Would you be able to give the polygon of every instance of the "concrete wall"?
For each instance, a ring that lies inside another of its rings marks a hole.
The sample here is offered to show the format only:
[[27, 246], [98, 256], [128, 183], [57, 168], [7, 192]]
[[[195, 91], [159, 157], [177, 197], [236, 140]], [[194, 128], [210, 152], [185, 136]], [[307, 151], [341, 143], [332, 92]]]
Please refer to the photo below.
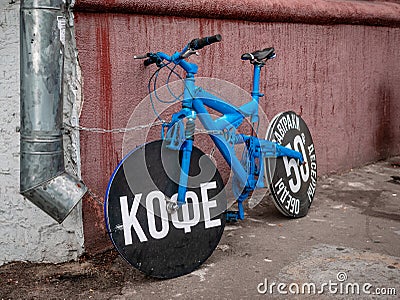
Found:
[[[61, 226], [30, 202], [19, 195], [19, 135], [16, 129], [20, 124], [19, 115], [19, 1], [0, 0], [0, 104], [1, 108], [0, 113], [0, 228], [0, 265], [13, 261], [50, 262], [61, 262], [76, 259], [83, 251], [83, 237], [82, 220], [80, 208], [75, 209]], [[75, 68], [68, 68], [68, 81], [66, 94], [70, 95], [66, 103], [69, 104], [68, 114], [71, 115], [71, 108], [74, 100], [71, 96], [79, 86], [72, 79]], [[74, 147], [68, 146], [72, 151]]]
[[[277, 58], [269, 63], [263, 74], [261, 90], [267, 93], [261, 105], [270, 119], [280, 111], [293, 110], [302, 115], [310, 127], [316, 147], [320, 175], [348, 169], [400, 153], [400, 84], [400, 54], [398, 47], [400, 40], [400, 4], [357, 1], [303, 1], [255, 0], [243, 2], [227, 1], [118, 1], [79, 0], [76, 5], [76, 24], [77, 42], [84, 81], [84, 104], [80, 124], [90, 127], [112, 128], [125, 127], [134, 108], [147, 94], [147, 81], [154, 68], [144, 68], [141, 63], [133, 60], [132, 55], [161, 50], [170, 54], [195, 37], [221, 33], [224, 41], [201, 50], [201, 56], [192, 60], [200, 65], [199, 76], [217, 77], [232, 82], [246, 90], [250, 90], [252, 72], [249, 64], [240, 60], [241, 53], [269, 46], [275, 46]], [[98, 195], [104, 195], [109, 178], [122, 155], [122, 134], [97, 134], [84, 132], [81, 139], [83, 180]], [[87, 250], [95, 251], [107, 244], [108, 239], [103, 226], [102, 209], [93, 199], [84, 203], [84, 223]]]

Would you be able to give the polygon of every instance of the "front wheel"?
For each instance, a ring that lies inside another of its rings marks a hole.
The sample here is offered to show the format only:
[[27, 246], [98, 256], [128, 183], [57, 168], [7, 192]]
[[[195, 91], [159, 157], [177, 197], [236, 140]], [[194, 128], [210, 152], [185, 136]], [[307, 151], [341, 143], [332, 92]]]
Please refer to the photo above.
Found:
[[317, 163], [314, 144], [309, 130], [306, 124], [302, 118], [294, 112], [290, 111], [280, 113], [273, 118], [267, 130], [266, 139], [277, 143], [288, 148], [301, 152], [305, 162], [303, 165], [299, 165], [296, 159], [287, 157], [269, 158], [266, 159], [265, 175], [268, 180], [273, 200], [275, 205], [282, 214], [288, 217], [297, 218], [307, 215], [309, 208], [313, 201], [315, 194], [317, 179]]
[[199, 149], [193, 146], [186, 196], [186, 204], [182, 205], [179, 210], [171, 213], [166, 210], [170, 201], [176, 202], [180, 172], [181, 151], [171, 150], [164, 146], [163, 141], [154, 141], [139, 147], [128, 154], [115, 170], [110, 180], [105, 199], [105, 218], [110, 237], [119, 253], [127, 262], [149, 276], [160, 278], [170, 278], [179, 276], [189, 273], [198, 267], [212, 254], [222, 235], [225, 223], [226, 200], [223, 181], [213, 162]]

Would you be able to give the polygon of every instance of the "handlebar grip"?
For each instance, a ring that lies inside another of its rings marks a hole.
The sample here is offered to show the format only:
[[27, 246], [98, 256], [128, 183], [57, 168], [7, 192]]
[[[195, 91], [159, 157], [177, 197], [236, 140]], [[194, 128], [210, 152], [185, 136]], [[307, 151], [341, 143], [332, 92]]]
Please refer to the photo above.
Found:
[[148, 54], [144, 54], [142, 55], [135, 55], [134, 54], [133, 59], [143, 59], [148, 57]]
[[193, 39], [190, 43], [190, 48], [195, 50], [199, 50], [206, 46], [216, 42], [220, 42], [222, 40], [222, 36], [219, 34], [216, 35], [203, 38]]

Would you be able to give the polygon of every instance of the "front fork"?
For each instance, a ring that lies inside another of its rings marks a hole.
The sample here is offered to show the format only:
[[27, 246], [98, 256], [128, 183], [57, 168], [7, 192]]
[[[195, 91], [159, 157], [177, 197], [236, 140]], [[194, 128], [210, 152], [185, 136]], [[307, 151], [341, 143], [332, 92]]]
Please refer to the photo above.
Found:
[[[180, 173], [179, 180], [177, 202], [168, 202], [167, 208], [170, 214], [186, 203], [186, 194], [188, 183], [191, 159], [191, 155], [193, 148], [193, 144], [195, 128], [195, 119], [196, 117], [193, 111], [187, 110], [188, 111], [183, 110], [183, 113], [174, 115], [173, 120], [168, 126], [167, 124], [168, 129], [166, 137], [162, 133], [162, 137], [166, 143], [167, 148], [174, 150], [181, 151], [182, 155], [180, 167]], [[184, 119], [188, 120], [184, 126]], [[164, 134], [164, 128], [162, 132]]]
[[186, 196], [187, 185], [188, 181], [190, 164], [191, 160], [191, 155], [193, 147], [193, 141], [192, 139], [188, 139], [183, 143], [182, 148], [182, 153], [181, 170], [179, 179], [178, 194], [177, 201], [178, 207], [180, 207], [184, 204], [186, 203], [185, 194]]

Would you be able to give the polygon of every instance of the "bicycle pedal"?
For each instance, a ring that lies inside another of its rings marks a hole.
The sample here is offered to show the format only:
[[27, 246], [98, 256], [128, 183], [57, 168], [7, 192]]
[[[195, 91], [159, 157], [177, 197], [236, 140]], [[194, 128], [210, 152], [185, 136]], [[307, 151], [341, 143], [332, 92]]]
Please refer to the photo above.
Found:
[[226, 220], [228, 223], [231, 222], [237, 222], [239, 218], [238, 211], [227, 211], [226, 214]]

